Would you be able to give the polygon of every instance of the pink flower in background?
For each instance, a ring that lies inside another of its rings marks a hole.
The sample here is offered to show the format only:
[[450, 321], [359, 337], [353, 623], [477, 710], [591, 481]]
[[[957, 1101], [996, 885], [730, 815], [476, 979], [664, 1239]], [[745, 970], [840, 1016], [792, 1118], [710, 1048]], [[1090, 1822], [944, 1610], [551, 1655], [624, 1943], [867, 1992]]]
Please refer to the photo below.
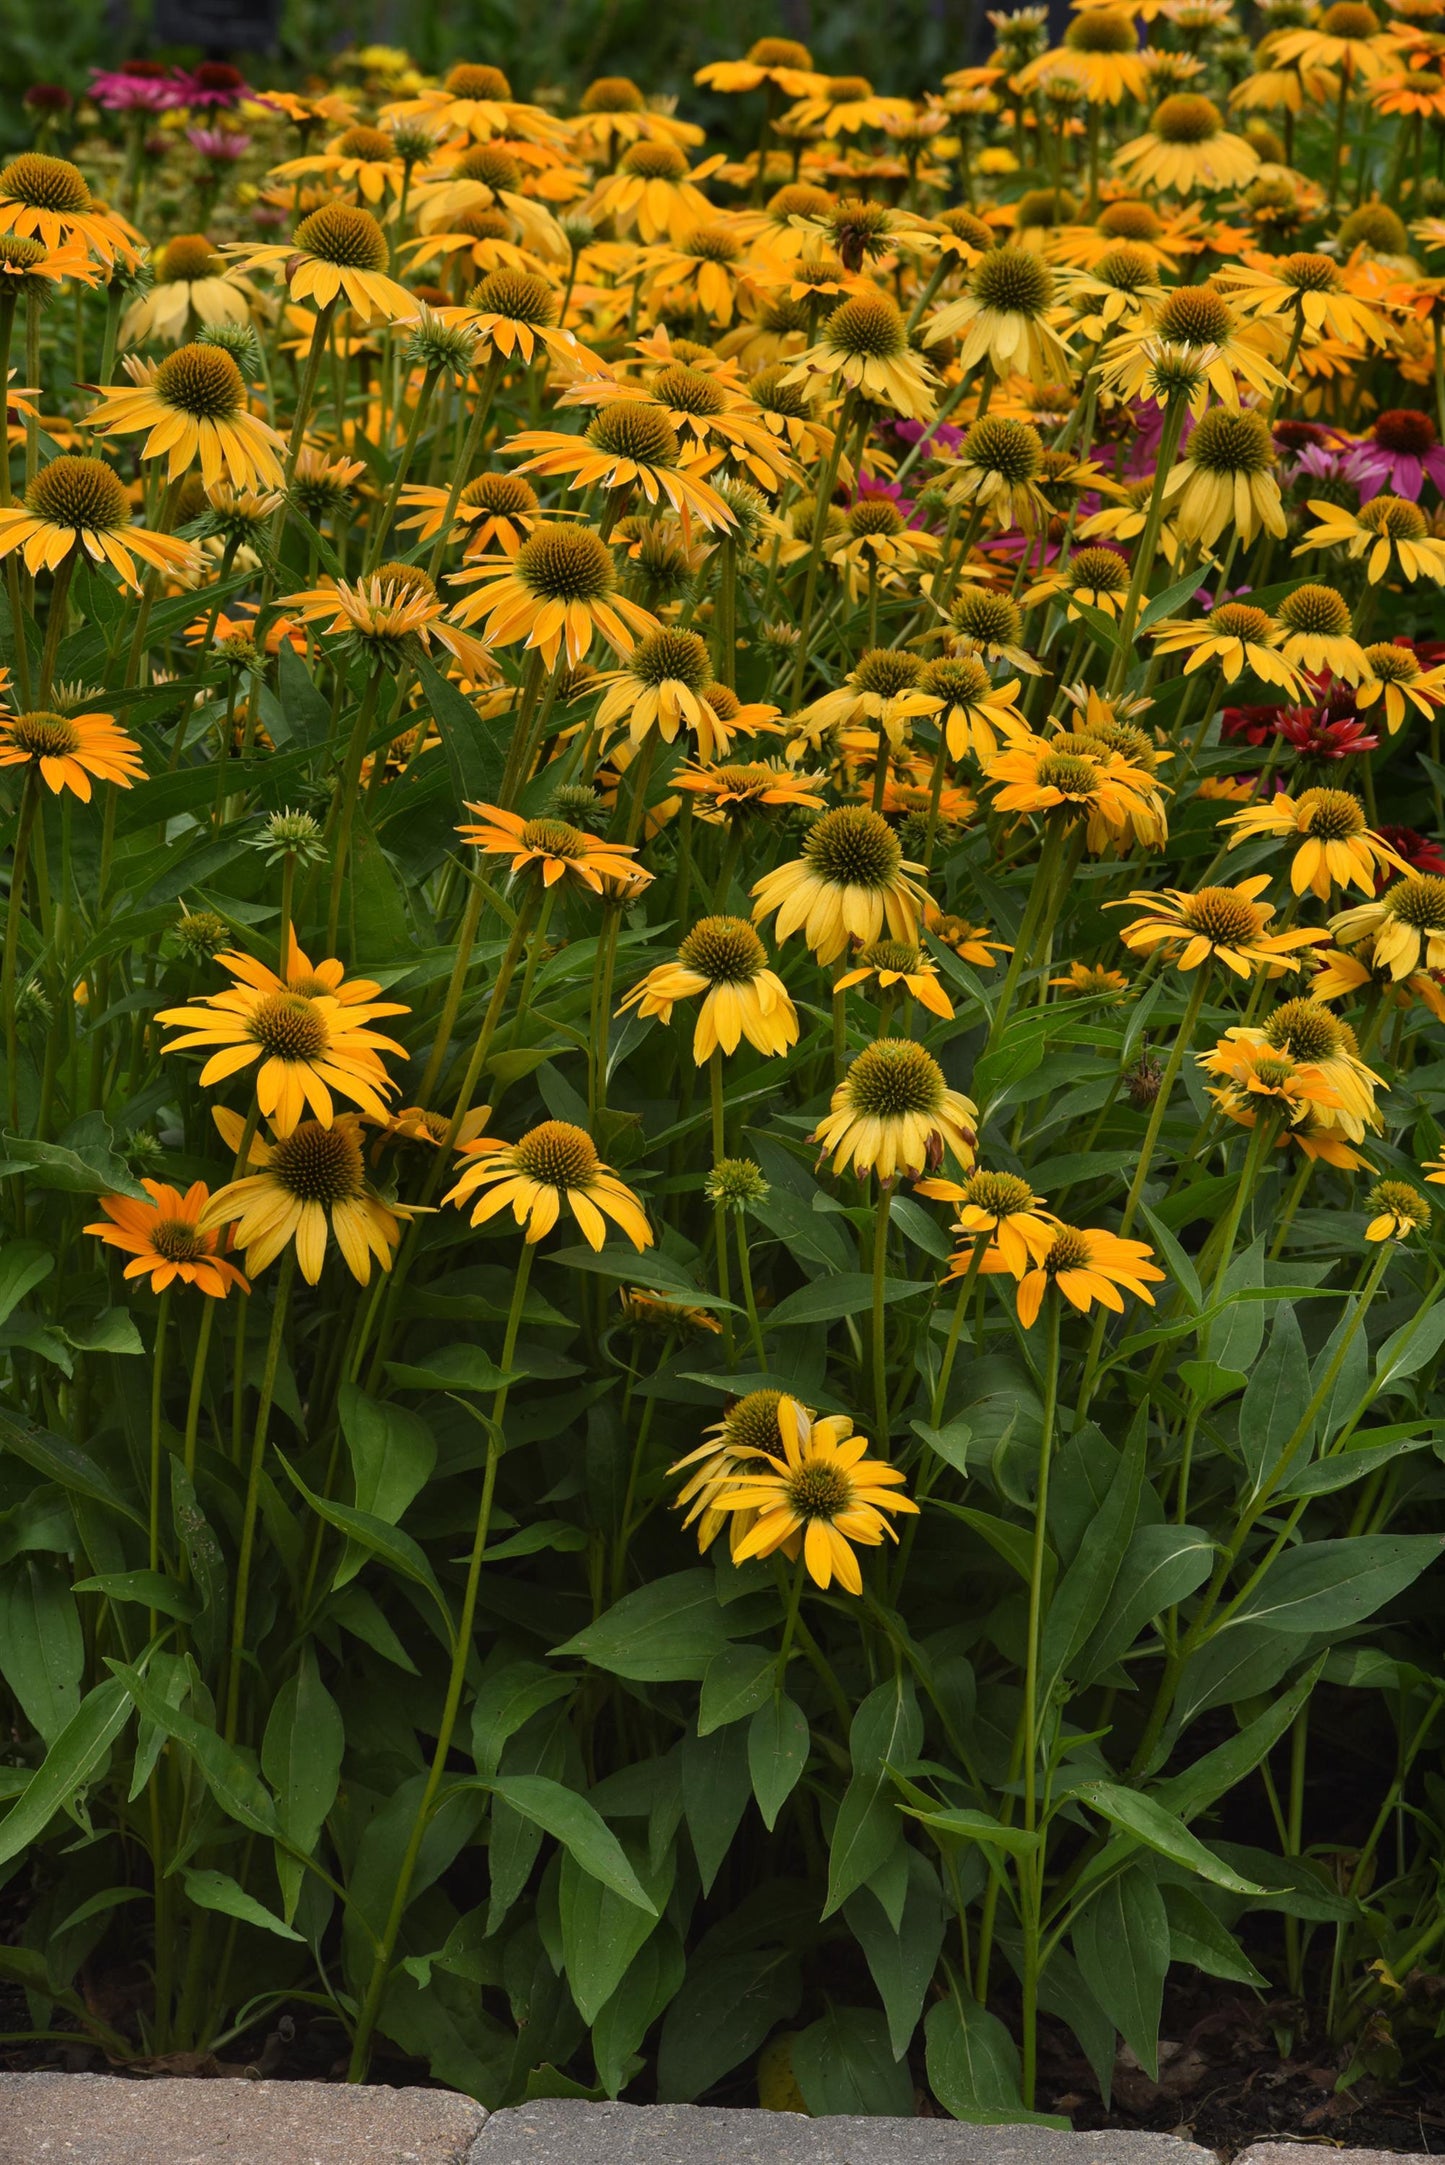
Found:
[[191, 128], [185, 130], [187, 140], [202, 156], [215, 163], [233, 162], [240, 159], [250, 147], [251, 137], [243, 133], [217, 128]]
[[244, 77], [233, 67], [223, 62], [202, 62], [192, 71], [178, 71], [179, 102], [193, 109], [230, 109], [254, 95]]
[[1427, 476], [1439, 492], [1445, 495], [1445, 449], [1441, 448], [1435, 426], [1424, 412], [1400, 408], [1380, 413], [1364, 440], [1350, 449], [1343, 461], [1345, 471], [1357, 482], [1365, 499], [1385, 492], [1417, 502]]
[[93, 70], [89, 94], [94, 103], [106, 111], [155, 114], [178, 107], [184, 102], [179, 84], [174, 73], [158, 63], [131, 59], [116, 71]]

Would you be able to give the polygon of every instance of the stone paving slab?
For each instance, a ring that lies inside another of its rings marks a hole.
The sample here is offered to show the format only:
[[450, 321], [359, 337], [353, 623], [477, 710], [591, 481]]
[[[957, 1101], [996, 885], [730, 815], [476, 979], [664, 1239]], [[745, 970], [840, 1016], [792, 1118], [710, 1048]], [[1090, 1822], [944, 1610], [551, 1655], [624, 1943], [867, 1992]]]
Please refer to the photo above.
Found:
[[144, 2079], [36, 2073], [0, 2076], [0, 2165], [464, 2165], [487, 2115], [475, 2102], [440, 2089], [394, 2089], [282, 2081]]
[[1213, 2152], [1171, 2136], [1131, 2132], [1080, 2134], [1023, 2126], [974, 2126], [939, 2118], [810, 2117], [789, 2113], [682, 2106], [639, 2107], [549, 2101], [494, 2113], [474, 2149], [472, 2165], [1218, 2165]]
[[[472, 2101], [443, 2090], [244, 2080], [132, 2079], [92, 2075], [0, 2074], [0, 2165], [1219, 2165], [1214, 2152], [1174, 2136], [1126, 2131], [1074, 2133], [1022, 2126], [970, 2126], [945, 2119], [811, 2118], [796, 2114], [682, 2106], [639, 2107], [554, 2101], [487, 2114]], [[1245, 2149], [1233, 2165], [1305, 2165], [1304, 2153], [1328, 2150], [1329, 2165], [1403, 2165], [1398, 2153], [1274, 2140]]]

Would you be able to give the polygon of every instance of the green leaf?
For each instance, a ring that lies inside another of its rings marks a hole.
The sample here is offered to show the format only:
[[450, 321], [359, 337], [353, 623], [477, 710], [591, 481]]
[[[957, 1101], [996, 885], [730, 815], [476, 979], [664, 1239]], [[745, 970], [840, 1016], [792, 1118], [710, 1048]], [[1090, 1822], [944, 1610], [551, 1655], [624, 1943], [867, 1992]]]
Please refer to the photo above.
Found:
[[914, 2107], [912, 2077], [906, 2064], [899, 2064], [891, 2048], [885, 2016], [875, 2009], [833, 2006], [794, 2040], [790, 2055], [793, 2072], [810, 2115], [861, 2115], [911, 2117]]
[[189, 1899], [200, 1908], [221, 1913], [290, 1941], [304, 1943], [303, 1936], [248, 1894], [231, 1878], [218, 1870], [182, 1868], [181, 1876]]
[[[788, 1295], [764, 1317], [765, 1328], [800, 1326], [834, 1321], [869, 1310], [873, 1296], [872, 1280], [866, 1273], [838, 1272], [819, 1279]], [[889, 1278], [883, 1280], [882, 1297], [887, 1304], [933, 1290], [932, 1281]]]
[[844, 1905], [844, 1918], [863, 1951], [887, 2016], [891, 2052], [896, 2060], [902, 2060], [915, 2033], [943, 1945], [946, 1919], [941, 1886], [933, 1863], [914, 1845], [908, 1847], [908, 1882], [901, 1925], [896, 1930], [874, 1891], [861, 1887]]
[[1070, 1794], [1130, 1837], [1195, 1874], [1234, 1893], [1251, 1896], [1262, 1891], [1258, 1885], [1237, 1875], [1198, 1840], [1174, 1815], [1148, 1795], [1106, 1781], [1091, 1781], [1074, 1785]]
[[388, 1361], [385, 1366], [393, 1382], [404, 1388], [419, 1390], [470, 1391], [489, 1395], [515, 1378], [517, 1372], [507, 1373], [498, 1368], [483, 1348], [466, 1343], [438, 1347], [419, 1364]]
[[424, 658], [417, 663], [417, 673], [429, 709], [439, 728], [457, 802], [492, 803], [505, 773], [504, 740], [499, 724], [484, 720], [473, 703]]
[[171, 1704], [140, 1672], [110, 1657], [107, 1664], [123, 1684], [140, 1713], [178, 1743], [195, 1764], [217, 1804], [226, 1815], [251, 1832], [273, 1839], [281, 1832], [272, 1799], [258, 1777], [251, 1757], [194, 1717]]
[[793, 2014], [802, 1993], [798, 1959], [788, 1948], [752, 1946], [734, 1951], [703, 1950], [688, 1963], [685, 1981], [670, 2005], [663, 2024], [657, 2058], [657, 2096], [660, 2103], [686, 2102], [704, 2093], [758, 2049], [775, 2028]]
[[1215, 1547], [1204, 1530], [1188, 1525], [1150, 1525], [1136, 1529], [1127, 1555], [1113, 1587], [1108, 1611], [1078, 1664], [1077, 1681], [1089, 1683], [1133, 1647], [1143, 1627], [1166, 1610], [1185, 1599], [1209, 1576]]
[[1256, 1496], [1266, 1484], [1310, 1399], [1309, 1365], [1298, 1320], [1292, 1304], [1282, 1303], [1278, 1309], [1265, 1352], [1251, 1373], [1239, 1411], [1239, 1443], [1250, 1478], [1250, 1497]]
[[515, 1662], [483, 1679], [473, 1703], [471, 1723], [471, 1750], [479, 1772], [484, 1776], [496, 1773], [506, 1742], [544, 1707], [571, 1696], [575, 1680], [532, 1662]]
[[21, 1854], [37, 1840], [57, 1812], [70, 1806], [129, 1721], [131, 1710], [130, 1696], [122, 1683], [110, 1678], [92, 1688], [0, 1823], [0, 1868]]
[[728, 1645], [718, 1651], [709, 1662], [702, 1681], [696, 1732], [700, 1738], [754, 1713], [771, 1694], [778, 1660], [771, 1650], [751, 1645]]
[[132, 1603], [188, 1623], [196, 1619], [200, 1605], [195, 1594], [159, 1572], [137, 1569], [107, 1572], [76, 1582], [73, 1592], [97, 1592], [112, 1601]]
[[1045, 1705], [1102, 1618], [1129, 1546], [1137, 1515], [1143, 1479], [1149, 1413], [1146, 1400], [1131, 1423], [1113, 1480], [1078, 1552], [1059, 1585], [1049, 1607], [1042, 1640], [1040, 1702]]
[[0, 1448], [9, 1451], [43, 1475], [45, 1479], [129, 1519], [134, 1525], [144, 1528], [145, 1520], [119, 1493], [92, 1454], [34, 1425], [22, 1416], [0, 1408]]
[[853, 1772], [839, 1808], [830, 1845], [828, 1890], [822, 1917], [832, 1916], [859, 1887], [872, 1880], [901, 1840], [900, 1816], [891, 1790], [890, 1767], [910, 1764], [922, 1749], [923, 1723], [910, 1682], [901, 1676], [876, 1687], [860, 1704], [851, 1724], [849, 1744]]
[[1068, 2123], [1056, 2117], [1029, 2112], [1021, 2102], [1019, 2054], [1011, 2036], [1000, 2019], [955, 1989], [948, 1998], [936, 2002], [925, 2019], [926, 2067], [928, 2084], [936, 2101], [957, 2121], [980, 2125], [1029, 2124], [1064, 2128]]
[[424, 1588], [434, 1600], [449, 1639], [452, 1631], [450, 1613], [443, 1592], [422, 1549], [410, 1536], [371, 1514], [314, 1494], [306, 1485], [280, 1450], [275, 1454], [287, 1476], [318, 1516], [405, 1578]]
[[766, 1827], [772, 1833], [780, 1811], [803, 1773], [812, 1746], [809, 1722], [797, 1703], [785, 1694], [766, 1701], [751, 1718], [748, 1736], [748, 1760], [754, 1795]]
[[110, 1130], [105, 1128], [105, 1138], [77, 1148], [43, 1142], [33, 1138], [5, 1134], [0, 1140], [0, 1178], [24, 1172], [33, 1185], [62, 1193], [90, 1196], [114, 1193], [149, 1202], [146, 1192], [110, 1146]]
[[1200, 583], [1198, 572], [1192, 570], [1147, 603], [1139, 617], [1136, 636], [1141, 636], [1155, 624], [1171, 614], [1194, 593]]
[[1015, 1855], [1033, 1855], [1041, 1848], [1043, 1837], [1041, 1832], [1001, 1822], [995, 1815], [974, 1807], [946, 1808], [931, 1811], [905, 1805], [905, 1813], [928, 1828], [943, 1846], [953, 1843], [975, 1842]]
[[[942, 1498], [932, 1498], [931, 1505], [956, 1517], [980, 1535], [1027, 1585], [1031, 1580], [1033, 1568], [1031, 1530], [972, 1507], [954, 1504]], [[1057, 1570], [1057, 1559], [1050, 1549], [1045, 1557], [1046, 1589], [1050, 1595]]]
[[656, 1915], [654, 1904], [638, 1878], [617, 1839], [587, 1799], [558, 1782], [539, 1775], [497, 1775], [483, 1785], [516, 1812], [557, 1839], [583, 1870], [649, 1915]]
[[314, 747], [325, 743], [330, 731], [330, 704], [314, 683], [301, 656], [288, 640], [283, 640], [277, 659], [278, 692], [283, 713], [293, 735], [302, 746]]
[[1273, 1632], [1295, 1634], [1338, 1631], [1356, 1626], [1393, 1599], [1441, 1556], [1445, 1535], [1374, 1535], [1315, 1542], [1282, 1552], [1244, 1608], [1237, 1612], [1226, 1629], [1231, 1631], [1249, 1624], [1264, 1624]]
[[1196, 1892], [1184, 1886], [1168, 1883], [1162, 1891], [1169, 1924], [1171, 1960], [1190, 1964], [1211, 1976], [1260, 1989], [1268, 1989], [1268, 1980], [1253, 1966], [1228, 1930]]
[[1283, 1499], [1334, 1493], [1371, 1473], [1402, 1455], [1427, 1447], [1433, 1439], [1429, 1432], [1396, 1437], [1387, 1443], [1371, 1445], [1367, 1431], [1353, 1439], [1349, 1448], [1302, 1467], [1283, 1481], [1276, 1493]]
[[22, 1240], [9, 1242], [0, 1253], [0, 1323], [4, 1323], [30, 1290], [49, 1276], [55, 1266], [55, 1259], [50, 1250], [35, 1242]]
[[[657, 1871], [649, 1875], [647, 1889], [652, 1906], [648, 1912], [602, 1883], [569, 1852], [563, 1855], [558, 1886], [559, 1911], [566, 1975], [574, 2003], [589, 2026], [596, 2021], [659, 1920], [671, 1893], [676, 1854], [669, 1848]], [[632, 1860], [639, 1874], [646, 1868], [641, 1859]]]
[[20, 1557], [0, 1571], [0, 1672], [26, 1717], [47, 1746], [55, 1743], [80, 1709], [85, 1650], [75, 1600], [58, 1560], [31, 1554]]
[[421, 1416], [389, 1402], [374, 1400], [352, 1383], [343, 1383], [338, 1393], [338, 1409], [353, 1468], [356, 1508], [394, 1527], [431, 1476], [436, 1461], [436, 1443]]
[[910, 1425], [935, 1454], [961, 1474], [966, 1474], [968, 1470], [967, 1460], [973, 1432], [970, 1424], [962, 1419], [951, 1420], [939, 1430], [916, 1418]]
[[1169, 1923], [1161, 1893], [1151, 1870], [1141, 1863], [1116, 1876], [1095, 1894], [1073, 1926], [1073, 1947], [1083, 1979], [1151, 2079], [1157, 2081], [1159, 2024], [1164, 1981], [1170, 1957]]
[[633, 2059], [648, 2031], [673, 2000], [682, 1984], [686, 1967], [682, 1943], [677, 1933], [665, 1922], [651, 1933], [633, 1960], [620, 1984], [592, 2026], [592, 2047], [600, 2081], [609, 2096], [616, 2097], [632, 2075]]
[[681, 1745], [681, 1789], [685, 1818], [697, 1861], [704, 1896], [710, 1892], [749, 1801], [751, 1789], [745, 1737], [737, 1728], [726, 1728], [704, 1735], [685, 1736]]
[[1445, 1341], [1445, 1300], [1437, 1303], [1423, 1315], [1412, 1318], [1389, 1336], [1379, 1350], [1374, 1375], [1374, 1395], [1378, 1396], [1413, 1375], [1431, 1359]]
[[718, 1603], [714, 1574], [695, 1569], [667, 1576], [624, 1597], [593, 1624], [551, 1651], [555, 1658], [572, 1657], [632, 1681], [701, 1681], [710, 1662], [732, 1636], [726, 1613]]
[[1243, 1781], [1290, 1728], [1317, 1683], [1324, 1661], [1323, 1655], [1288, 1692], [1280, 1695], [1261, 1713], [1218, 1746], [1163, 1783], [1154, 1791], [1155, 1801], [1182, 1820], [1189, 1821]]
[[[345, 1743], [344, 1725], [340, 1709], [322, 1681], [313, 1648], [304, 1644], [295, 1674], [280, 1687], [267, 1722], [261, 1749], [261, 1766], [274, 1793], [278, 1819], [290, 1843], [305, 1855], [313, 1852], [338, 1794]], [[301, 1884], [301, 1866], [282, 1852], [277, 1859], [288, 1923], [294, 1915]]]

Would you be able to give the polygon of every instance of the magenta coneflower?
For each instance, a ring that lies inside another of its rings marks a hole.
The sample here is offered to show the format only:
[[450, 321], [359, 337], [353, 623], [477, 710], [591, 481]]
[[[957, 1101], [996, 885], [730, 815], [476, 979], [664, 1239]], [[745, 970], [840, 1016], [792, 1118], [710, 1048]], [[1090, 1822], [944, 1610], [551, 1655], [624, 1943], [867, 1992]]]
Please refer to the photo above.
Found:
[[1427, 476], [1439, 492], [1445, 495], [1445, 454], [1432, 421], [1422, 410], [1400, 409], [1381, 412], [1364, 439], [1346, 453], [1342, 462], [1344, 472], [1359, 485], [1363, 499], [1386, 493], [1418, 501]]
[[93, 70], [88, 94], [94, 103], [106, 111], [155, 114], [178, 107], [183, 101], [181, 88], [173, 71], [156, 62], [130, 59], [117, 70]]
[[254, 95], [251, 88], [238, 70], [224, 62], [202, 62], [193, 70], [177, 72], [180, 102], [192, 109], [229, 109]]
[[249, 135], [216, 127], [199, 128], [190, 127], [185, 130], [187, 140], [200, 155], [213, 163], [222, 164], [239, 160], [249, 148], [252, 140]]

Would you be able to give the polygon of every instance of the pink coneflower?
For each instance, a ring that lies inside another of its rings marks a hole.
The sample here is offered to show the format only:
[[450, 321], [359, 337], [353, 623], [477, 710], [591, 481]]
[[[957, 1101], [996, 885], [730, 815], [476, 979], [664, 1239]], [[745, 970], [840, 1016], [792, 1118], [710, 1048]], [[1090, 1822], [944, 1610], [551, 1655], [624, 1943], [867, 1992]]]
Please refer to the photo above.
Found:
[[192, 71], [177, 71], [181, 102], [193, 109], [230, 109], [254, 95], [244, 77], [233, 67], [223, 62], [202, 62]]
[[239, 160], [250, 147], [252, 139], [249, 135], [220, 128], [191, 128], [186, 129], [186, 139], [198, 153], [213, 163], [222, 164]]
[[49, 116], [68, 113], [73, 103], [71, 92], [63, 86], [46, 83], [33, 84], [25, 91], [22, 102], [28, 110]]
[[926, 435], [928, 442], [917, 463], [925, 464], [930, 460], [948, 460], [956, 455], [965, 433], [963, 429], [945, 422], [925, 425], [915, 421], [895, 419], [888, 424], [905, 456]]
[[1278, 726], [1279, 735], [1304, 759], [1334, 763], [1377, 748], [1380, 739], [1354, 717], [1331, 718], [1327, 710], [1298, 708], [1286, 711]]
[[93, 70], [89, 94], [94, 103], [106, 111], [155, 114], [178, 107], [184, 101], [175, 73], [158, 63], [144, 60], [129, 60], [116, 71]]
[[1278, 704], [1244, 704], [1224, 707], [1221, 714], [1221, 736], [1224, 741], [1242, 741], [1256, 747], [1263, 746], [1276, 731], [1286, 710]]
[[1445, 495], [1445, 454], [1430, 416], [1418, 410], [1392, 409], [1379, 414], [1365, 438], [1345, 454], [1344, 471], [1357, 483], [1365, 499], [1385, 492], [1417, 502], [1427, 476], [1439, 492]]

